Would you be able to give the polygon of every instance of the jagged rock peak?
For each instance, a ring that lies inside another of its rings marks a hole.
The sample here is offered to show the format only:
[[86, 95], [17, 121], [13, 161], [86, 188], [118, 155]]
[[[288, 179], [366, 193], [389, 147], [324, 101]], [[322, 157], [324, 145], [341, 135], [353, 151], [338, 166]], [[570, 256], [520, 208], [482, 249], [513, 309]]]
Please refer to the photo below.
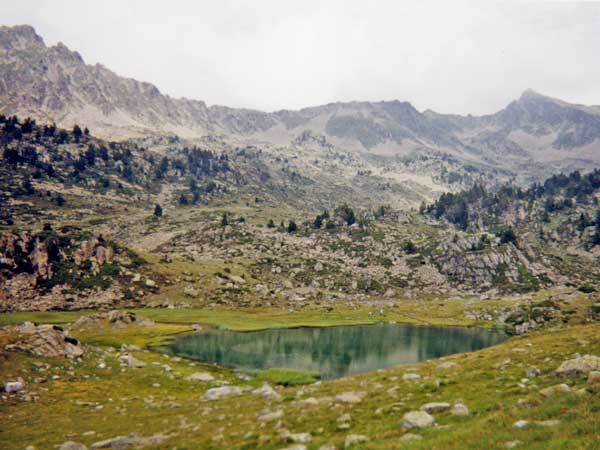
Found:
[[43, 38], [37, 34], [34, 28], [29, 25], [18, 25], [14, 26], [0, 26], [0, 48], [7, 49], [25, 49], [29, 47], [36, 47], [45, 46]]

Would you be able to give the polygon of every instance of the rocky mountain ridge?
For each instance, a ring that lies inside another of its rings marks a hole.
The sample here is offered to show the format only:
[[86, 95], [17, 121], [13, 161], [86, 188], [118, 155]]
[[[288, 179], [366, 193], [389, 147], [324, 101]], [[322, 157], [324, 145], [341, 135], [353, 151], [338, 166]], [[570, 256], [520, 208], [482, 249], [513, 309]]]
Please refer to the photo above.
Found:
[[512, 171], [525, 182], [541, 179], [560, 170], [585, 169], [600, 163], [600, 109], [592, 106], [575, 105], [541, 95], [529, 90], [498, 113], [478, 117], [441, 114], [429, 110], [420, 112], [407, 102], [396, 101], [335, 103], [293, 111], [285, 110], [269, 113], [253, 110], [206, 105], [203, 101], [172, 98], [163, 94], [152, 84], [121, 77], [100, 65], [86, 65], [82, 57], [62, 44], [47, 47], [31, 26], [0, 27], [0, 113], [28, 116], [69, 128], [75, 123], [88, 127], [99, 137], [119, 139], [152, 135], [175, 135], [193, 140], [209, 136], [219, 136], [234, 144], [253, 144], [272, 149], [292, 146], [306, 131], [321, 137], [332, 147], [367, 160], [372, 157], [391, 158], [430, 154], [438, 152], [460, 159], [465, 164], [483, 165]]

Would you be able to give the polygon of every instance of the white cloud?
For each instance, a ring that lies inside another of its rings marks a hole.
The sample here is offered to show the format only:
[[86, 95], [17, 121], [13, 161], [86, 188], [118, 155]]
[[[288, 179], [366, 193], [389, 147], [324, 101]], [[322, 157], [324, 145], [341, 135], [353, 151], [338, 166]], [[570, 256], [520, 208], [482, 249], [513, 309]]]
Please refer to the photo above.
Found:
[[388, 0], [369, 2], [350, 0], [292, 2], [249, 0], [213, 2], [205, 1], [129, 1], [105, 0], [101, 2], [24, 0], [0, 6], [0, 16], [5, 24], [31, 23], [50, 45], [60, 41], [80, 52], [88, 63], [100, 62], [120, 74], [151, 82], [170, 95], [204, 99], [207, 103], [264, 109], [296, 108], [334, 101], [399, 99], [411, 101], [420, 109], [430, 108], [442, 112], [482, 114], [497, 111], [528, 87], [569, 101], [600, 104], [600, 59], [600, 6], [596, 4], [525, 2], [400, 2]]

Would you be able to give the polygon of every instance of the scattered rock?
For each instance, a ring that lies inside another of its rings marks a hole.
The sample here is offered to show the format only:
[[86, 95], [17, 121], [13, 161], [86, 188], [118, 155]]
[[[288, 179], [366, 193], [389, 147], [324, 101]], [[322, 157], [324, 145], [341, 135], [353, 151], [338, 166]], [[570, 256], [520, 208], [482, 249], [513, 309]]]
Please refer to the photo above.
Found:
[[556, 376], [573, 376], [582, 373], [588, 373], [592, 371], [600, 371], [600, 357], [589, 355], [583, 355], [563, 362], [555, 372]]
[[566, 393], [571, 392], [571, 388], [566, 384], [560, 384], [558, 385], [550, 386], [550, 387], [543, 389], [539, 391], [542, 396], [545, 397], [549, 397], [553, 395], [558, 392], [561, 392]]
[[469, 410], [468, 408], [465, 404], [458, 402], [454, 404], [450, 410], [450, 413], [455, 416], [468, 416], [469, 414]]
[[281, 433], [281, 437], [284, 441], [292, 443], [297, 443], [304, 444], [312, 442], [312, 435], [309, 433], [291, 433], [286, 430]]
[[239, 395], [243, 393], [245, 389], [241, 387], [237, 386], [221, 386], [223, 387], [218, 387], [207, 390], [203, 396], [205, 400], [215, 400], [219, 399], [223, 397]]
[[198, 290], [197, 290], [192, 286], [188, 286], [184, 288], [184, 295], [188, 296], [189, 297], [195, 298], [199, 297], [200, 294]]
[[346, 436], [344, 444], [344, 448], [347, 449], [357, 444], [363, 443], [368, 441], [369, 439], [366, 435], [351, 434]]
[[120, 360], [125, 361], [130, 368], [142, 368], [147, 364], [139, 360], [132, 355], [128, 353], [126, 353], [119, 358]]
[[535, 367], [530, 367], [526, 372], [526, 378], [531, 379], [537, 377], [540, 373], [540, 371]]
[[269, 384], [266, 383], [261, 387], [253, 390], [252, 393], [260, 395], [264, 398], [269, 400], [280, 401], [281, 401], [281, 395], [274, 390]]
[[82, 444], [71, 441], [66, 441], [68, 442], [65, 442], [60, 446], [58, 450], [88, 450], [88, 447]]
[[451, 361], [447, 361], [439, 364], [437, 366], [438, 369], [449, 369], [454, 367], [457, 366], [457, 363]]
[[600, 383], [600, 371], [590, 371], [588, 375], [588, 377], [587, 382], [590, 384], [596, 384]]
[[421, 377], [419, 374], [413, 373], [405, 373], [402, 378], [405, 381], [413, 381], [421, 379]]
[[290, 446], [280, 449], [281, 450], [307, 450], [307, 447], [304, 445], [300, 444], [297, 444]]
[[509, 449], [512, 449], [517, 447], [521, 445], [522, 443], [521, 441], [517, 440], [512, 440], [514, 441], [509, 441], [505, 442], [504, 446]]
[[33, 354], [37, 356], [50, 357], [64, 357], [72, 359], [82, 356], [84, 352], [83, 348], [76, 339], [70, 337], [59, 327], [51, 325], [40, 325], [32, 328], [28, 328], [27, 332], [22, 332], [22, 338], [14, 344], [10, 344], [6, 346], [6, 350], [15, 350]]
[[206, 372], [197, 372], [192, 374], [185, 378], [188, 381], [209, 382], [214, 381], [214, 377], [210, 374]]
[[319, 400], [314, 397], [308, 397], [310, 398], [303, 399], [298, 401], [298, 403], [305, 405], [310, 405], [312, 406], [317, 405], [320, 403]]
[[102, 449], [123, 450], [131, 448], [139, 448], [147, 446], [155, 446], [160, 444], [169, 436], [159, 434], [149, 437], [143, 437], [135, 433], [132, 433], [127, 436], [117, 436], [117, 437], [93, 443], [90, 448], [92, 450]]
[[6, 382], [4, 385], [4, 391], [7, 393], [15, 393], [20, 391], [24, 389], [24, 383], [20, 381], [16, 381], [12, 382]]
[[406, 429], [417, 428], [423, 428], [428, 427], [434, 424], [435, 422], [434, 418], [431, 415], [424, 411], [413, 411], [405, 413], [401, 421], [401, 426]]
[[420, 409], [430, 414], [443, 411], [450, 409], [450, 405], [449, 403], [441, 402], [432, 402], [430, 403], [424, 404]]
[[337, 429], [341, 431], [350, 429], [351, 427], [352, 418], [351, 418], [350, 414], [344, 414], [338, 418], [336, 422], [337, 422]]
[[258, 420], [262, 422], [269, 422], [277, 420], [283, 417], [285, 415], [284, 414], [283, 410], [276, 410], [278, 411], [270, 412], [266, 412], [258, 416]]
[[513, 424], [513, 426], [520, 429], [524, 428], [529, 425], [529, 422], [525, 420], [519, 420]]
[[351, 392], [346, 392], [339, 394], [335, 396], [335, 401], [341, 403], [347, 403], [352, 404], [361, 402], [366, 395], [366, 392], [359, 392], [349, 391]]

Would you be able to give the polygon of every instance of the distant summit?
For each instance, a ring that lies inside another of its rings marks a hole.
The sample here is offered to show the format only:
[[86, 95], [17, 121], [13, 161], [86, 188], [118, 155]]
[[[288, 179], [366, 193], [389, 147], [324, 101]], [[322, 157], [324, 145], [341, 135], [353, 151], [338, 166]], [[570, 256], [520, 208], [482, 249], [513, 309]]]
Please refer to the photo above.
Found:
[[516, 100], [497, 113], [483, 116], [440, 114], [430, 110], [419, 112], [410, 102], [397, 100], [373, 102], [340, 102], [297, 110], [283, 110], [271, 113], [221, 106], [208, 106], [201, 100], [175, 99], [162, 94], [153, 84], [119, 76], [100, 64], [87, 65], [81, 55], [61, 44], [49, 47], [30, 25], [0, 27], [0, 113], [27, 116], [69, 128], [75, 123], [88, 127], [98, 136], [114, 140], [147, 136], [172, 135], [190, 139], [218, 136], [234, 144], [259, 144], [263, 146], [285, 146], [297, 141], [307, 131], [326, 140], [328, 145], [350, 151], [389, 156], [408, 154], [415, 151], [445, 154], [487, 165], [522, 169], [524, 161], [567, 166], [571, 169], [600, 159], [600, 108], [568, 104], [528, 89]]

